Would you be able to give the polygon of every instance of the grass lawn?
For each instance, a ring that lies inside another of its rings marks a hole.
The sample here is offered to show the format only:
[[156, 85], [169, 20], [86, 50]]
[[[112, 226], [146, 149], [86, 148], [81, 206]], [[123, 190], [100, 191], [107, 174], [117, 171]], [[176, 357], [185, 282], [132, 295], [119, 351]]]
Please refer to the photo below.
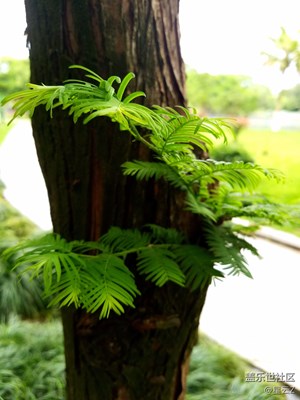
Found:
[[294, 204], [300, 204], [300, 131], [285, 131], [273, 132], [269, 130], [256, 130], [246, 129], [241, 132], [238, 140], [242, 145], [254, 158], [257, 163], [265, 167], [275, 168], [281, 170], [286, 176], [286, 182], [281, 184], [277, 184], [273, 181], [267, 181], [259, 187], [259, 191], [276, 201], [281, 203]]
[[[244, 129], [238, 138], [239, 143], [251, 154], [257, 163], [265, 167], [278, 169], [284, 173], [286, 182], [278, 183], [272, 180], [266, 180], [258, 187], [258, 191], [265, 195], [275, 202], [292, 205], [300, 205], [300, 159], [299, 155], [300, 149], [300, 131], [285, 131], [273, 132], [270, 130], [264, 130]], [[300, 237], [300, 227], [296, 224], [279, 228], [296, 235]]]
[[[65, 367], [64, 362], [62, 332], [60, 321], [55, 320], [47, 323], [13, 321], [7, 325], [0, 325], [0, 400], [64, 400], [64, 371]], [[253, 368], [237, 355], [222, 347], [206, 337], [201, 336], [201, 343], [194, 348], [187, 385], [187, 400], [214, 400], [218, 399], [227, 400], [282, 400], [286, 397], [280, 393], [269, 394], [265, 393], [265, 385], [280, 389], [280, 383], [271, 383], [246, 381], [246, 374], [254, 373]]]

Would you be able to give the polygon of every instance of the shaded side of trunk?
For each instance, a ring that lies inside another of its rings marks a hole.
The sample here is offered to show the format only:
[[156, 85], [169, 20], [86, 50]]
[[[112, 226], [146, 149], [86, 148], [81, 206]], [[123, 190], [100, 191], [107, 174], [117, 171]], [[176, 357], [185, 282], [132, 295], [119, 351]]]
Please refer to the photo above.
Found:
[[[116, 1], [106, 0], [25, 0], [28, 26], [28, 42], [30, 47], [31, 81], [35, 83], [58, 84], [68, 78], [83, 77], [74, 70], [68, 71], [68, 65], [80, 64], [90, 68], [102, 76], [118, 75], [122, 77], [129, 71], [133, 71], [137, 78], [130, 89], [144, 90], [147, 94], [146, 104], [175, 105], [184, 103], [184, 72], [179, 47], [178, 10], [180, 0], [120, 0]], [[143, 295], [136, 301], [136, 310], [127, 310], [125, 315], [101, 321], [95, 316], [70, 308], [62, 311], [63, 317], [67, 371], [68, 400], [112, 399], [117, 400], [169, 400], [182, 399], [184, 394], [184, 380], [188, 358], [198, 329], [198, 320], [205, 298], [206, 289], [193, 293], [170, 284], [161, 289], [139, 280], [138, 285]], [[140, 184], [122, 175], [120, 165], [130, 159], [151, 159], [149, 151], [133, 141], [126, 132], [118, 132], [118, 127], [103, 119], [94, 120], [85, 127], [80, 120], [75, 126], [64, 111], [55, 111], [53, 120], [44, 110], [38, 109], [32, 121], [38, 155], [48, 190], [54, 231], [71, 240], [76, 239], [95, 240], [112, 225], [124, 227], [139, 227], [146, 223], [154, 223], [183, 229], [191, 238], [198, 230], [198, 221], [182, 211], [182, 203], [166, 185], [152, 182]]]
[[[183, 400], [185, 395], [186, 376], [188, 367], [190, 353], [197, 339], [199, 317], [204, 301], [205, 291], [195, 299], [195, 295], [187, 295], [186, 291], [167, 284], [162, 290], [156, 289], [143, 285], [143, 295], [136, 303], [136, 309], [127, 311], [125, 315], [120, 317], [111, 317], [106, 320], [99, 321], [96, 315], [89, 315], [74, 311], [70, 309], [64, 310], [63, 315], [66, 349], [68, 350], [68, 398], [79, 400], [94, 400], [98, 399], [113, 400]], [[70, 332], [76, 333], [71, 336]]]

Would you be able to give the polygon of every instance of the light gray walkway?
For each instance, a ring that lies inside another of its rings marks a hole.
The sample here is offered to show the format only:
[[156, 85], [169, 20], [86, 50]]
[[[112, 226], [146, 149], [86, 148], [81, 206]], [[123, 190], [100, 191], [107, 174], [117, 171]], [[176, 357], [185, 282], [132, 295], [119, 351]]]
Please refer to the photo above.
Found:
[[[273, 373], [295, 373], [296, 380], [295, 384], [300, 390], [300, 325], [298, 321], [300, 302], [300, 251], [262, 239], [254, 239], [253, 243], [259, 250], [264, 259], [260, 260], [249, 254], [248, 258], [251, 271], [254, 277], [253, 281], [245, 277], [228, 277], [222, 282], [217, 282], [216, 286], [211, 286], [201, 320], [200, 328], [215, 340], [248, 359], [261, 368]], [[7, 186], [6, 196], [11, 203], [40, 226], [45, 229], [50, 229], [51, 225], [48, 203], [44, 182], [38, 164], [29, 121], [20, 119], [0, 148], [0, 176]], [[300, 239], [279, 234], [289, 243], [300, 244]], [[260, 233], [264, 236], [274, 236], [274, 230], [267, 229]], [[275, 232], [276, 240], [279, 232]]]
[[300, 251], [263, 239], [253, 239], [252, 243], [258, 248], [262, 258], [261, 260], [251, 255], [248, 256], [249, 266], [254, 279], [252, 280], [243, 276], [228, 277], [222, 282], [210, 287], [207, 300], [204, 308], [200, 323], [201, 330], [217, 341], [254, 363], [258, 367], [273, 373], [295, 373], [295, 385], [300, 390], [300, 346], [299, 342], [300, 334], [299, 312], [300, 302]]
[[0, 147], [0, 177], [6, 186], [5, 196], [11, 204], [43, 229], [47, 230], [51, 229], [51, 222], [47, 195], [45, 186], [41, 171], [38, 162], [29, 119], [20, 119], [14, 123], [14, 126]]

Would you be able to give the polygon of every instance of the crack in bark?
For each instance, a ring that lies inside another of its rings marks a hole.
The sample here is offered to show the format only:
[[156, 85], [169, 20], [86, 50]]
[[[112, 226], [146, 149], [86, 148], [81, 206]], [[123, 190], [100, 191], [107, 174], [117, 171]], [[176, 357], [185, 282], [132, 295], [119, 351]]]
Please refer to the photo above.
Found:
[[62, 20], [62, 24], [64, 35], [63, 33], [64, 43], [64, 47], [73, 59], [77, 59], [79, 52], [79, 48], [76, 34], [76, 30], [73, 16], [72, 1], [70, 0], [66, 0], [63, 2], [64, 6]]

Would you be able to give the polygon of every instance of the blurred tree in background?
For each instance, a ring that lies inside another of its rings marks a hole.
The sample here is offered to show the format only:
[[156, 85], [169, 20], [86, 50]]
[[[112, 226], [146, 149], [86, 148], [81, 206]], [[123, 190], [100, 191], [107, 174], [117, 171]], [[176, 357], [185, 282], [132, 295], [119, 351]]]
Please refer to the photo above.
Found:
[[270, 38], [274, 44], [274, 49], [272, 53], [262, 52], [267, 58], [266, 64], [279, 66], [281, 72], [284, 73], [287, 69], [293, 65], [295, 66], [298, 72], [300, 72], [300, 46], [299, 39], [293, 37], [289, 35], [284, 27], [281, 27], [281, 34], [276, 38]]
[[[294, 37], [287, 33], [285, 28], [281, 26], [281, 34], [276, 38], [270, 38], [274, 45], [272, 53], [265, 52], [261, 53], [266, 56], [266, 65], [277, 65], [283, 74], [290, 68], [293, 67], [300, 73], [300, 37]], [[300, 85], [297, 85], [291, 89], [281, 91], [278, 97], [278, 108], [290, 111], [298, 111], [300, 108]]]
[[19, 60], [8, 58], [0, 58], [0, 98], [5, 96], [15, 91], [22, 90], [27, 82], [29, 81], [29, 60]]
[[299, 84], [292, 88], [293, 89], [285, 90], [281, 91], [279, 95], [279, 102], [282, 110], [283, 109], [289, 111], [299, 111], [300, 109], [300, 84]]
[[268, 88], [261, 85], [254, 84], [249, 77], [234, 75], [211, 75], [206, 73], [201, 74], [193, 70], [187, 71], [187, 96], [190, 105], [197, 108], [204, 114], [239, 116], [247, 116], [252, 112], [259, 109], [273, 109], [275, 104], [274, 98], [271, 92]]

